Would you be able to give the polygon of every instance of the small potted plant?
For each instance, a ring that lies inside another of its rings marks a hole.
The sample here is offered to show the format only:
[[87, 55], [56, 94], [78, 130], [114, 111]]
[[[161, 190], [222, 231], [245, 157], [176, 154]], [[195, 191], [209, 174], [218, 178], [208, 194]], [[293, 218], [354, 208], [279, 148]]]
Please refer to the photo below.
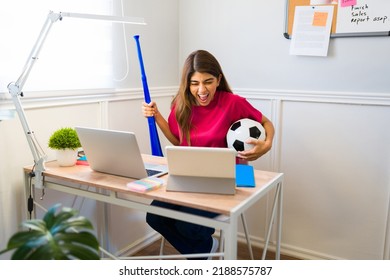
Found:
[[0, 251], [0, 255], [12, 251], [11, 260], [55, 260], [82, 259], [95, 260], [100, 259], [99, 252], [99, 244], [97, 239], [94, 234], [89, 231], [93, 229], [91, 222], [86, 218], [82, 216], [75, 216], [79, 213], [71, 208], [64, 207], [59, 211], [60, 204], [56, 204], [49, 209], [42, 219], [25, 220], [22, 224], [27, 230], [20, 231], [11, 236], [5, 249]]
[[48, 143], [49, 148], [56, 150], [57, 154], [57, 160], [60, 166], [72, 166], [76, 164], [77, 158], [77, 154], [78, 150], [81, 146], [76, 130], [68, 127], [64, 127], [55, 131], [51, 136]]

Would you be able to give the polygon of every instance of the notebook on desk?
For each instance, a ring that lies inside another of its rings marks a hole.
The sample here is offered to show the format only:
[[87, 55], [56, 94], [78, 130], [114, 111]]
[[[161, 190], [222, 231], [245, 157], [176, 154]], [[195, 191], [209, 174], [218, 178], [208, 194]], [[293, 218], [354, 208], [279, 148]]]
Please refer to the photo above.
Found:
[[229, 194], [235, 194], [236, 180], [235, 173], [236, 153], [233, 149], [223, 148], [190, 147], [176, 146], [167, 146], [166, 151], [169, 173], [166, 190], [170, 191], [193, 192], [200, 193]]
[[90, 166], [93, 170], [105, 173], [138, 179], [149, 177], [156, 177], [167, 173], [168, 167], [164, 165], [144, 164], [139, 148], [135, 134], [131, 132], [129, 132], [83, 127], [75, 127], [87, 160]]

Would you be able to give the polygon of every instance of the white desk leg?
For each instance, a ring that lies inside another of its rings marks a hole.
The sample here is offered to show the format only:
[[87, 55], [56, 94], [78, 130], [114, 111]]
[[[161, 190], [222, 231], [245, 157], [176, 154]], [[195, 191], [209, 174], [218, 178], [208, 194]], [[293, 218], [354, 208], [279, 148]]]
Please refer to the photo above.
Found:
[[268, 226], [267, 233], [264, 245], [262, 257], [262, 260], [265, 260], [268, 247], [270, 240], [272, 229], [275, 219], [275, 215], [277, 211], [277, 241], [276, 239], [277, 245], [275, 259], [280, 259], [280, 251], [281, 229], [281, 217], [282, 199], [281, 194], [282, 196], [281, 188], [282, 184], [278, 183], [276, 187], [276, 189], [274, 199], [271, 216], [269, 222]]
[[[111, 251], [110, 248], [109, 232], [108, 225], [108, 217], [109, 215], [108, 210], [108, 206], [106, 202], [98, 201], [96, 201], [97, 213], [98, 213], [97, 224], [97, 232], [99, 241], [101, 246], [107, 250], [109, 252]], [[97, 189], [96, 192], [100, 193], [104, 193], [106, 191]]]
[[228, 228], [225, 230], [224, 235], [225, 239], [224, 242], [224, 256], [225, 260], [236, 259], [237, 259], [237, 228], [238, 224], [237, 219], [238, 221], [238, 216], [235, 214], [230, 217], [230, 222]]
[[278, 260], [280, 260], [281, 241], [282, 229], [282, 215], [283, 197], [283, 193], [282, 182], [280, 182], [277, 187], [278, 195], [278, 202], [277, 219], [277, 227], [276, 254], [275, 258]]

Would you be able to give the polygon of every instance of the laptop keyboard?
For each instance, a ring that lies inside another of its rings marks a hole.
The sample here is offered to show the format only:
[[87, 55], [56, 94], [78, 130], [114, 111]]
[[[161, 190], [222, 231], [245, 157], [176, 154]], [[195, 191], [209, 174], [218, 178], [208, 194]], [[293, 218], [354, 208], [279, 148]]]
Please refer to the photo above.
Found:
[[152, 176], [157, 174], [160, 173], [161, 173], [161, 171], [149, 169], [146, 169], [147, 173], [148, 176]]

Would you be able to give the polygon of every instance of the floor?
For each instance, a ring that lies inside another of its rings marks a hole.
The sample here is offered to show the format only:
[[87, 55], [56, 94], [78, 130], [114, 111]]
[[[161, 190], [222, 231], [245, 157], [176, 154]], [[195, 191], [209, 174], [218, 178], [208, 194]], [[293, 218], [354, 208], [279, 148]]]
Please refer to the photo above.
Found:
[[[151, 255], [159, 255], [161, 240], [157, 240], [157, 241], [135, 254], [136, 256]], [[239, 242], [238, 245], [237, 251], [238, 259], [241, 260], [248, 260], [251, 258], [250, 257], [246, 243], [243, 243]], [[165, 245], [164, 249], [164, 253], [165, 255], [172, 254], [178, 254], [178, 252], [168, 243], [170, 242], [166, 242]], [[258, 247], [253, 246], [253, 250], [254, 258], [257, 259], [261, 259], [262, 251], [262, 249]], [[267, 252], [266, 260], [267, 259], [271, 259], [269, 260], [275, 259], [275, 254], [272, 252]], [[281, 259], [284, 260], [297, 260], [297, 258], [289, 257], [291, 256], [281, 255]]]

